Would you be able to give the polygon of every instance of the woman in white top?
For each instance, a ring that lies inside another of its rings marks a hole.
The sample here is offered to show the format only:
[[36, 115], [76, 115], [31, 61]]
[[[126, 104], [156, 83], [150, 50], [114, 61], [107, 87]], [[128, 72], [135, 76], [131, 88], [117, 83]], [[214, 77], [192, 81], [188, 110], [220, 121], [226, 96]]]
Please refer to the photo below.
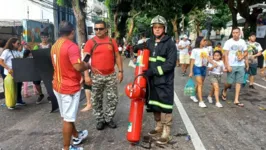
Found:
[[[7, 41], [6, 40], [2, 40], [1, 38], [0, 43], [0, 57], [3, 51]], [[4, 75], [5, 77], [4, 73], [4, 69], [0, 64], [0, 73], [3, 79], [4, 79]]]
[[[194, 75], [196, 79], [196, 89], [199, 100], [199, 107], [205, 108], [206, 106], [203, 100], [202, 94], [203, 92], [203, 85], [206, 74], [207, 69], [207, 64], [209, 61], [209, 54], [208, 49], [205, 48], [207, 43], [206, 39], [202, 39], [200, 43], [200, 48], [196, 48], [192, 50], [190, 68], [190, 72], [189, 77], [191, 77]], [[198, 102], [198, 100], [195, 95], [190, 97], [194, 102]]]
[[[13, 73], [12, 66], [12, 59], [15, 58], [22, 58], [22, 54], [21, 51], [22, 49], [20, 41], [16, 38], [10, 38], [7, 43], [2, 54], [1, 53], [0, 61], [0, 65], [4, 67], [4, 75], [12, 74]], [[17, 85], [17, 104], [15, 105], [25, 105], [25, 102], [23, 102], [21, 94], [22, 84], [22, 82], [18, 82]]]

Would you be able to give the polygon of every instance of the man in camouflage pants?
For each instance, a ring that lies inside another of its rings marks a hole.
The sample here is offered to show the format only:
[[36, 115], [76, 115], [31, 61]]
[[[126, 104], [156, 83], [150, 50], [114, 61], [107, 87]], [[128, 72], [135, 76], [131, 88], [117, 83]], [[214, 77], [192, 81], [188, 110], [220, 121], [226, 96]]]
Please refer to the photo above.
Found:
[[[116, 73], [113, 73], [113, 74], [105, 76], [104, 76], [97, 74], [93, 74], [92, 77], [92, 83], [96, 83], [98, 84], [93, 84], [92, 93], [93, 101], [94, 113], [98, 122], [110, 122], [115, 114], [118, 101], [118, 95], [116, 77]], [[103, 110], [103, 93], [106, 88], [107, 96], [107, 105], [104, 113]]]
[[[106, 124], [107, 125], [112, 128], [116, 128], [116, 124], [114, 123], [113, 118], [116, 112], [116, 107], [118, 103], [117, 78], [120, 83], [123, 79], [123, 70], [121, 58], [120, 54], [119, 54], [117, 45], [115, 40], [108, 37], [106, 33], [107, 33], [106, 23], [103, 21], [97, 21], [94, 28], [96, 35], [95, 37], [86, 42], [84, 50], [85, 54], [89, 54], [91, 57], [91, 61], [92, 77], [90, 78], [87, 71], [84, 74], [85, 80], [85, 84], [92, 85], [92, 97], [91, 97], [94, 113], [96, 117], [97, 123], [96, 128], [99, 130], [103, 130]], [[107, 93], [107, 102], [105, 111], [103, 111], [103, 93], [105, 89]], [[117, 75], [114, 67], [116, 63], [119, 70], [118, 75]]]

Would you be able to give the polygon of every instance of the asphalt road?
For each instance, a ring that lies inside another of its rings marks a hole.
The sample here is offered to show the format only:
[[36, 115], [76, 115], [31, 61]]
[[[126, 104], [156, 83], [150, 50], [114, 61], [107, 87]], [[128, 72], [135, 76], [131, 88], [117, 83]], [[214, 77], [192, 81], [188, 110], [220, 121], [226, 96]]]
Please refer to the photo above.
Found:
[[[188, 77], [181, 77], [180, 68], [176, 68], [175, 83], [175, 92], [199, 137], [197, 141], [201, 141], [206, 150], [262, 150], [266, 149], [266, 117], [264, 107], [266, 108], [266, 89], [261, 87], [255, 86], [256, 90], [251, 90], [246, 87], [241, 92], [241, 101], [245, 104], [245, 108], [239, 108], [232, 103], [234, 88], [228, 92], [228, 101], [222, 103], [225, 108], [217, 108], [212, 104], [208, 104], [206, 99], [207, 108], [199, 108], [197, 104], [193, 102], [187, 97], [183, 95], [183, 89]], [[62, 146], [62, 122], [59, 113], [49, 113], [51, 105], [46, 101], [39, 105], [34, 104], [37, 96], [32, 96], [24, 100], [29, 104], [14, 110], [8, 110], [4, 107], [0, 107], [0, 150], [61, 150]], [[188, 121], [183, 121], [184, 114], [180, 115], [178, 107], [174, 107], [174, 120], [172, 130], [173, 140], [166, 146], [159, 146], [153, 143], [148, 143], [144, 140], [137, 145], [133, 146], [127, 142], [126, 137], [130, 100], [124, 95], [124, 88], [127, 83], [132, 81], [134, 69], [127, 66], [129, 60], [124, 60], [124, 81], [118, 85], [119, 89], [119, 103], [117, 109], [117, 113], [114, 120], [118, 125], [118, 129], [113, 129], [107, 128], [102, 131], [97, 131], [95, 127], [95, 120], [91, 111], [84, 113], [79, 112], [76, 124], [78, 129], [87, 129], [89, 132], [89, 138], [81, 145], [87, 150], [143, 150], [150, 145], [153, 150], [165, 149], [168, 150], [189, 150], [200, 149], [195, 141], [195, 137], [191, 135], [191, 140], [187, 140], [186, 134], [192, 133], [191, 126], [187, 128]], [[154, 127], [153, 115], [145, 112], [143, 122], [143, 128], [142, 137], [146, 137], [149, 130]], [[210, 83], [207, 77], [204, 87], [204, 92], [205, 100], [209, 91]], [[266, 82], [257, 77], [255, 82], [266, 87]], [[81, 97], [80, 110], [85, 102], [84, 93]]]

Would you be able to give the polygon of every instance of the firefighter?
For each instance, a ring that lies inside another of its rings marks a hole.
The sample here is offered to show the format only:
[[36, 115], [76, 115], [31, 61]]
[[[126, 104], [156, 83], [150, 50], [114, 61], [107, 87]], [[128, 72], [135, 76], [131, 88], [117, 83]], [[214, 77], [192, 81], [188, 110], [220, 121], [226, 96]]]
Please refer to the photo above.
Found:
[[148, 78], [150, 85], [150, 93], [147, 97], [147, 111], [153, 112], [156, 125], [155, 129], [149, 132], [149, 135], [153, 137], [159, 137], [156, 142], [159, 144], [167, 144], [171, 140], [170, 131], [172, 123], [173, 100], [174, 98], [174, 71], [176, 63], [177, 56], [175, 43], [170, 36], [166, 35], [167, 27], [167, 23], [164, 17], [158, 15], [152, 19], [151, 24], [152, 31], [153, 37], [143, 44], [141, 44], [150, 50], [149, 69], [144, 73]]

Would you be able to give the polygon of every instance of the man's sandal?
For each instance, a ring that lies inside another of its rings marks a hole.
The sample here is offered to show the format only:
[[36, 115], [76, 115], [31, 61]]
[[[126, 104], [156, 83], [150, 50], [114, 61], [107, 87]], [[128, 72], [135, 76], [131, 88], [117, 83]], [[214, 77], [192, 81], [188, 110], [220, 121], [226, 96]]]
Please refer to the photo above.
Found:
[[223, 101], [224, 101], [228, 100], [225, 98], [228, 96], [224, 95], [224, 88], [221, 92], [221, 96]]

